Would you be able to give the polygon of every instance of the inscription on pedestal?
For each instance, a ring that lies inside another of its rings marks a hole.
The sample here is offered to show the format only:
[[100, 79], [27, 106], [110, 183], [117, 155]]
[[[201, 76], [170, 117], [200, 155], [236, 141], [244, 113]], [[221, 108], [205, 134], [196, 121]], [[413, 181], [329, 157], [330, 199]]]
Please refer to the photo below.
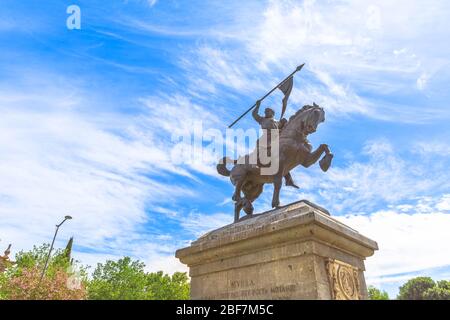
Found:
[[274, 299], [288, 299], [294, 293], [298, 290], [298, 284], [292, 284], [269, 286], [267, 287], [257, 284], [255, 280], [251, 279], [246, 279], [242, 280], [233, 280], [229, 282], [229, 290], [228, 292], [216, 295], [210, 295], [203, 298], [208, 300], [225, 299], [258, 299], [265, 298], [270, 296]]

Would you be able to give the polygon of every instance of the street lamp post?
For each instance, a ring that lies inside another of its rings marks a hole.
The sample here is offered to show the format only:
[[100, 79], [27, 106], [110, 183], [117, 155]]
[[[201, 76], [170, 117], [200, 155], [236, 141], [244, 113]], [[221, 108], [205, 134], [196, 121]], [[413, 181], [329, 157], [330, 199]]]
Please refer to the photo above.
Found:
[[49, 252], [46, 259], [44, 267], [42, 271], [40, 279], [38, 284], [38, 288], [44, 276], [46, 271], [51, 254], [54, 244], [59, 228], [66, 220], [69, 220], [73, 218], [67, 214], [64, 219], [60, 224], [56, 225], [56, 229], [55, 232], [51, 245]]

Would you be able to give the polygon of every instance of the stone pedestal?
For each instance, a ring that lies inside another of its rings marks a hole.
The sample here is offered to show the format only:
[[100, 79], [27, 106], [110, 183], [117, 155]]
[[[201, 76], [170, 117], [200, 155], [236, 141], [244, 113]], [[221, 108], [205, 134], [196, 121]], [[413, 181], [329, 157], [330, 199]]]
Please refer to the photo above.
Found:
[[273, 210], [210, 232], [193, 242], [191, 246], [177, 251], [175, 256], [190, 267], [191, 299], [367, 299], [367, 290], [364, 277], [364, 259], [372, 255], [377, 248], [377, 243], [363, 236], [354, 230], [331, 217], [327, 211], [307, 201], [300, 201], [279, 209]]

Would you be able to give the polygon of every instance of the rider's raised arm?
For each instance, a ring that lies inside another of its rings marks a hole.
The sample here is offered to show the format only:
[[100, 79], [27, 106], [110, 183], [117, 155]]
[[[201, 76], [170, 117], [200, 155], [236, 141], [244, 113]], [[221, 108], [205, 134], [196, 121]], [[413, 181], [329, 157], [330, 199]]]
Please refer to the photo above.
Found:
[[263, 120], [263, 116], [262, 118], [259, 114], [258, 115], [260, 106], [260, 102], [259, 99], [256, 103], [256, 107], [254, 109], [252, 113], [253, 118], [259, 123]]

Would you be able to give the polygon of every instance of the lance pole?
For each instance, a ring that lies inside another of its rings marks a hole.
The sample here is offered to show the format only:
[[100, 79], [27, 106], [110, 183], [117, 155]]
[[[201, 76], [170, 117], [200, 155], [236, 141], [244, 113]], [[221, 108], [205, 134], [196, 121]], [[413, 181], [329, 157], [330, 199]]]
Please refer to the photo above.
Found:
[[[304, 66], [306, 64], [301, 64], [303, 65], [298, 66], [295, 71], [294, 71], [281, 82], [270, 91], [263, 97], [258, 101], [262, 101], [283, 84], [296, 73], [300, 71]], [[256, 103], [251, 107], [238, 118], [230, 125], [227, 127], [230, 128], [232, 127], [241, 119], [253, 109], [256, 107]]]

